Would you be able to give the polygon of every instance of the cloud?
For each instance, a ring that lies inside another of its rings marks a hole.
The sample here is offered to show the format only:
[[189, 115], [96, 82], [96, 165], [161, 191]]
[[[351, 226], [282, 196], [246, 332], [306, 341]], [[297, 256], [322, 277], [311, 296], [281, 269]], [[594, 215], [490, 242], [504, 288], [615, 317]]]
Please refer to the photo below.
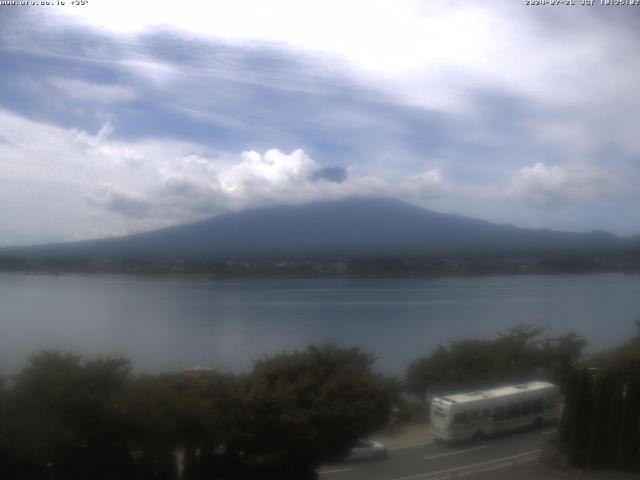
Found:
[[222, 175], [220, 180], [224, 190], [232, 194], [246, 194], [251, 193], [255, 194], [266, 189], [285, 189], [297, 186], [306, 181], [312, 172], [318, 168], [316, 163], [301, 149], [296, 150], [288, 155], [283, 153], [276, 149], [272, 149], [267, 151], [262, 155], [254, 151], [242, 152], [242, 162], [234, 166]]
[[[82, 9], [52, 9], [53, 24], [70, 21], [125, 38], [135, 48], [140, 46], [143, 37], [155, 28], [176, 32], [206, 48], [206, 40], [225, 44], [247, 53], [258, 44], [276, 51], [286, 51], [329, 68], [337, 66], [360, 85], [376, 88], [397, 101], [433, 109], [469, 113], [474, 107], [470, 88], [495, 88], [525, 96], [531, 100], [554, 104], [576, 105], [590, 97], [593, 87], [612, 90], [623, 85], [611, 85], [610, 68], [596, 68], [604, 62], [616, 71], [627, 69], [623, 62], [629, 56], [611, 55], [617, 44], [633, 40], [633, 25], [620, 20], [610, 8], [541, 9], [535, 12], [509, 0], [486, 5], [461, 1], [437, 2], [419, 2], [412, 0], [350, 1], [348, 5], [338, 0], [313, 1], [279, 0], [270, 2], [268, 9], [261, 0], [241, 0], [224, 6], [196, 1], [189, 10], [172, 3], [159, 7], [156, 2], [141, 0], [134, 5], [124, 0], [113, 0], [107, 4], [98, 4]], [[194, 64], [210, 66], [213, 57]], [[159, 61], [155, 65], [164, 65], [171, 70], [171, 62]], [[217, 74], [231, 73], [228, 65]], [[626, 82], [627, 87], [633, 86], [631, 77]], [[563, 49], [555, 48], [560, 41]]]
[[427, 200], [439, 197], [448, 192], [449, 194], [450, 186], [446, 185], [442, 171], [439, 169], [432, 169], [411, 176], [404, 181], [401, 189], [403, 197], [412, 199], [418, 203], [422, 203]]
[[140, 218], [148, 216], [153, 206], [151, 202], [140, 195], [135, 193], [126, 191], [119, 187], [112, 185], [103, 185], [98, 188], [96, 193], [87, 197], [90, 204], [105, 208], [115, 213], [129, 217]]
[[[638, 231], [635, 209], [639, 192], [640, 97], [632, 95], [640, 70], [640, 59], [618, 46], [637, 44], [639, 37], [629, 12], [612, 8], [528, 9], [508, 0], [485, 5], [478, 2], [393, 0], [348, 2], [275, 0], [266, 7], [258, 0], [240, 0], [231, 4], [195, 3], [189, 7], [115, 1], [79, 9], [12, 9], [0, 32], [0, 54], [6, 73], [5, 87], [0, 94], [2, 137], [0, 144], [0, 184], [18, 184], [12, 206], [27, 205], [34, 225], [63, 214], [69, 222], [46, 223], [56, 237], [65, 236], [72, 218], [75, 232], [98, 231], [90, 222], [105, 224], [100, 231], [123, 232], [185, 221], [231, 209], [359, 195], [394, 195], [435, 209], [513, 223], [526, 222], [558, 228], [610, 228], [626, 232]], [[1, 221], [15, 224], [9, 208], [0, 204]], [[53, 192], [71, 209], [63, 213]]]
[[530, 205], [539, 208], [560, 208], [579, 203], [583, 203], [608, 196], [619, 191], [622, 186], [622, 182], [609, 172], [593, 167], [575, 167], [567, 168], [559, 166], [548, 166], [543, 163], [538, 163], [532, 166], [522, 168], [514, 178], [510, 193], [514, 197], [521, 200]]
[[280, 204], [293, 204], [317, 200], [334, 199], [349, 196], [380, 196], [433, 198], [442, 192], [443, 178], [441, 171], [429, 171], [413, 176], [402, 182], [391, 183], [379, 177], [362, 175], [348, 175], [347, 170], [341, 167], [322, 167], [300, 148], [288, 153], [271, 148], [262, 154], [255, 151], [246, 151], [239, 154], [226, 156], [224, 161], [214, 167], [210, 160], [196, 157], [177, 159], [166, 163], [162, 170], [163, 186], [159, 191], [149, 193], [162, 197], [161, 203], [168, 200], [192, 213], [211, 214], [220, 211]]
[[438, 197], [447, 191], [442, 172], [438, 170], [429, 170], [393, 183], [376, 176], [348, 176], [346, 170], [340, 167], [322, 167], [301, 149], [288, 153], [271, 148], [262, 154], [255, 151], [246, 151], [236, 155], [227, 155], [224, 161], [215, 166], [211, 160], [194, 156], [172, 159], [165, 162], [158, 172], [160, 179], [159, 185], [150, 185], [136, 196], [118, 190], [108, 189], [108, 195], [102, 205], [123, 215], [136, 217], [141, 215], [186, 218], [211, 215], [224, 211], [260, 207], [279, 204], [293, 204], [354, 196], [384, 196], [405, 198], [422, 202]]
[[79, 79], [65, 78], [52, 78], [48, 82], [67, 97], [76, 100], [97, 102], [101, 103], [124, 102], [132, 101], [136, 99], [136, 94], [132, 89], [124, 86], [98, 83], [90, 83]]
[[[83, 130], [59, 127], [32, 120], [0, 109], [0, 121], [4, 128], [3, 135], [11, 141], [0, 144], [0, 183], [3, 193], [0, 205], [0, 220], [4, 228], [0, 241], [46, 241], [136, 232], [200, 219], [227, 211], [281, 204], [291, 204], [356, 196], [385, 196], [401, 198], [430, 208], [502, 221], [521, 218], [513, 198], [537, 208], [551, 209], [592, 202], [605, 197], [614, 198], [624, 185], [613, 172], [578, 164], [563, 166], [540, 163], [522, 167], [501, 195], [496, 184], [487, 184], [487, 193], [479, 195], [477, 182], [463, 184], [452, 181], [441, 161], [430, 162], [424, 158], [409, 171], [395, 169], [393, 176], [381, 175], [366, 166], [328, 167], [302, 149], [288, 151], [277, 149], [234, 151], [220, 150], [198, 143], [156, 138], [125, 140], [118, 138], [118, 120], [107, 121], [93, 133]], [[506, 218], [496, 206], [513, 205]]]
[[347, 178], [348, 174], [347, 170], [341, 167], [326, 167], [315, 171], [311, 176], [311, 181], [322, 181], [322, 180], [339, 184], [344, 182]]
[[[164, 115], [168, 105], [203, 123], [225, 125], [238, 121], [237, 112], [242, 112], [252, 127], [257, 116], [261, 133], [271, 128], [272, 137], [259, 146], [282, 145], [283, 132], [299, 132], [300, 124], [312, 123], [304, 109], [309, 97], [302, 101], [291, 92], [302, 92], [312, 95], [335, 93], [335, 85], [348, 85], [358, 96], [374, 98], [390, 109], [392, 105], [448, 114], [458, 122], [451, 130], [464, 128], [466, 141], [473, 138], [499, 139], [505, 124], [528, 123], [522, 138], [566, 148], [589, 144], [590, 154], [612, 142], [634, 153], [640, 152], [638, 136], [640, 100], [629, 94], [640, 71], [640, 60], [621, 51], [617, 45], [638, 43], [637, 33], [621, 13], [609, 8], [541, 9], [535, 12], [511, 1], [500, 1], [490, 6], [460, 1], [423, 3], [410, 0], [370, 2], [354, 0], [347, 9], [341, 1], [305, 2], [304, 7], [292, 0], [273, 1], [266, 12], [259, 0], [245, 0], [223, 7], [196, 1], [188, 11], [176, 5], [152, 7], [144, 0], [132, 7], [130, 2], [116, 1], [81, 9], [55, 9], [38, 15], [54, 27], [28, 34], [38, 22], [25, 22], [5, 33], [7, 39], [19, 29], [20, 41], [5, 42], [9, 50], [35, 45], [40, 55], [63, 53], [87, 64], [136, 77], [136, 82], [148, 81], [154, 100], [162, 99]], [[482, 125], [497, 105], [484, 101], [490, 92], [499, 92], [506, 98], [517, 99], [517, 107], [488, 130]], [[380, 121], [388, 117], [348, 106], [336, 130], [347, 125], [349, 116]], [[333, 133], [318, 121], [304, 132]], [[286, 143], [288, 149], [308, 144], [308, 140]], [[233, 147], [238, 150], [256, 147], [251, 141]], [[611, 118], [616, 118], [616, 129], [604, 127]], [[150, 124], [164, 123], [174, 129], [174, 121], [167, 119]], [[109, 47], [94, 47], [96, 37]], [[244, 129], [247, 137], [255, 136], [248, 127]], [[331, 35], [325, 25], [332, 24]], [[83, 35], [94, 42], [82, 41]], [[137, 87], [140, 97], [146, 93]]]
[[[14, 203], [29, 205], [30, 211], [24, 213], [32, 218], [69, 216], [88, 222], [87, 231], [137, 231], [173, 223], [187, 222], [226, 211], [279, 204], [290, 204], [352, 196], [384, 195], [408, 198], [419, 194], [423, 199], [437, 196], [444, 181], [441, 171], [426, 171], [394, 183], [354, 168], [332, 167], [324, 167], [300, 148], [287, 153], [277, 149], [268, 149], [262, 153], [252, 150], [237, 153], [217, 150], [199, 144], [161, 139], [126, 141], [116, 139], [117, 123], [108, 120], [94, 133], [76, 129], [66, 129], [27, 119], [0, 109], [0, 120], [11, 143], [0, 143], [0, 179], [16, 186], [25, 185], [12, 194]], [[64, 210], [57, 210], [56, 197], [62, 192], [69, 198]], [[34, 197], [30, 185], [36, 182], [44, 182], [49, 186]], [[86, 235], [76, 227], [66, 238]], [[10, 215], [7, 211], [6, 221], [11, 224]], [[65, 237], [64, 230], [55, 235]], [[50, 226], [55, 232], [55, 222]]]

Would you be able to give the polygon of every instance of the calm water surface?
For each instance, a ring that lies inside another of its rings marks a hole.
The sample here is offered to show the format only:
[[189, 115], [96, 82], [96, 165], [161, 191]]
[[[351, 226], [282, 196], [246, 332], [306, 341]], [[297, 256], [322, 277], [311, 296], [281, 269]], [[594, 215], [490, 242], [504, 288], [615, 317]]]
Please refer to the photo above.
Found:
[[67, 349], [90, 355], [118, 353], [131, 358], [136, 369], [151, 371], [180, 369], [188, 366], [205, 365], [235, 371], [249, 369], [252, 360], [268, 353], [303, 347], [310, 343], [330, 342], [345, 346], [359, 345], [378, 356], [377, 368], [386, 373], [401, 374], [409, 363], [438, 344], [466, 337], [491, 337], [497, 332], [521, 323], [535, 323], [547, 327], [551, 335], [575, 330], [589, 340], [591, 349], [605, 348], [622, 341], [634, 331], [634, 320], [640, 318], [640, 275], [530, 276], [427, 279], [338, 279], [217, 281], [102, 275], [64, 275], [0, 274], [0, 372], [16, 371], [29, 353], [46, 348]]

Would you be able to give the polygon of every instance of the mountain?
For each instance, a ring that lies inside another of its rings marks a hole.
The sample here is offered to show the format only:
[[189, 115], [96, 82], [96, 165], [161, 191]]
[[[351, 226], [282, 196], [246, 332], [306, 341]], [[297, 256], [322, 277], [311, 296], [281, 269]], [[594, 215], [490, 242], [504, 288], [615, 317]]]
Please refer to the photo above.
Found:
[[529, 255], [617, 252], [638, 243], [606, 232], [576, 233], [518, 228], [511, 225], [498, 225], [485, 221], [456, 215], [437, 213], [398, 200], [385, 198], [349, 198], [335, 201], [318, 202], [292, 206], [279, 206], [222, 214], [200, 222], [123, 237], [0, 250], [0, 255], [69, 258], [287, 258], [337, 257], [381, 255]]

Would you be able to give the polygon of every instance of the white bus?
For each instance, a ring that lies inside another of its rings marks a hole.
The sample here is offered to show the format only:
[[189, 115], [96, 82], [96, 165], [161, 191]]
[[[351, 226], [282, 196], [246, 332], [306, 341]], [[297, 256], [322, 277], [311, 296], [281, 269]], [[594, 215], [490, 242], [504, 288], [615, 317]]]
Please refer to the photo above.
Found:
[[557, 421], [560, 415], [560, 389], [555, 385], [544, 382], [531, 382], [523, 384], [432, 398], [431, 406], [431, 429], [434, 439], [446, 442], [452, 442], [466, 440], [479, 440], [488, 435], [523, 428], [529, 426], [539, 426], [545, 423]]

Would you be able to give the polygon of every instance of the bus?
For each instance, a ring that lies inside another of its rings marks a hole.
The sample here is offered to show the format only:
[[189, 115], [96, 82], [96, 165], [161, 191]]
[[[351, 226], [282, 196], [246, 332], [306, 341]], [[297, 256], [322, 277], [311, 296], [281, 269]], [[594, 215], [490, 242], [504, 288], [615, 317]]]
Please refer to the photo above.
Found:
[[545, 382], [529, 382], [523, 384], [432, 398], [430, 409], [432, 437], [436, 440], [446, 442], [470, 440], [478, 441], [488, 435], [525, 428], [529, 426], [534, 427], [558, 421], [560, 416], [560, 390], [558, 386]]

